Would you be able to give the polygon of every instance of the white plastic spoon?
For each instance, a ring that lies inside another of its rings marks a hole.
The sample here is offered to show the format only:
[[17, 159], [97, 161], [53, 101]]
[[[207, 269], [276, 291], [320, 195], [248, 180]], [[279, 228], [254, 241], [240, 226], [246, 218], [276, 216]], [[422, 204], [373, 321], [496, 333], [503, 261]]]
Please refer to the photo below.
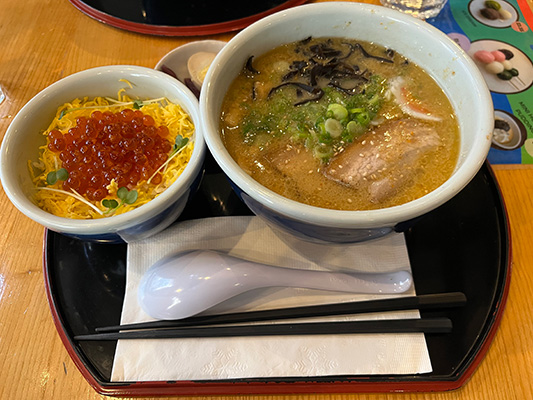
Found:
[[401, 293], [409, 289], [412, 282], [412, 276], [407, 270], [389, 273], [368, 274], [364, 273], [355, 274], [282, 268], [248, 261], [213, 251], [199, 250], [179, 254], [163, 259], [152, 266], [141, 279], [138, 291], [138, 301], [144, 311], [153, 318], [162, 319], [180, 319], [194, 315], [239, 294], [254, 289], [269, 287], [289, 287], [306, 288], [340, 292], [380, 294]]

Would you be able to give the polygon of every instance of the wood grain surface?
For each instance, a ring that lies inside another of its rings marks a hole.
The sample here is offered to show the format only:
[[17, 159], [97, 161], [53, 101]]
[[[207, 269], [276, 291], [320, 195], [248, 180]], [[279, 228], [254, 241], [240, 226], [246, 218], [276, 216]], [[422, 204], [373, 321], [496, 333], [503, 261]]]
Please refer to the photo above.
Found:
[[[25, 103], [46, 86], [70, 74], [92, 67], [116, 64], [130, 64], [152, 67], [169, 51], [182, 44], [199, 38], [172, 38], [148, 36], [124, 31], [108, 26], [86, 16], [65, 0], [37, 0], [11, 1], [3, 0], [0, 15], [0, 84], [7, 94], [7, 99], [0, 107], [0, 138], [4, 134], [12, 119]], [[0, 189], [1, 238], [0, 243], [0, 399], [97, 399], [106, 397], [96, 393], [86, 382], [69, 357], [56, 331], [46, 299], [42, 268], [43, 228], [20, 213], [10, 202], [4, 192]], [[391, 394], [238, 396], [244, 398], [282, 400], [330, 400], [351, 398], [364, 399], [420, 399], [443, 400], [459, 399], [480, 400], [493, 399], [512, 400], [533, 399], [533, 233], [533, 168], [526, 166], [493, 166], [507, 206], [513, 242], [513, 269], [509, 297], [499, 330], [490, 349], [471, 379], [459, 390], [442, 393], [395, 393]], [[231, 33], [201, 38], [207, 39], [230, 40]], [[211, 397], [217, 399], [231, 397]]]

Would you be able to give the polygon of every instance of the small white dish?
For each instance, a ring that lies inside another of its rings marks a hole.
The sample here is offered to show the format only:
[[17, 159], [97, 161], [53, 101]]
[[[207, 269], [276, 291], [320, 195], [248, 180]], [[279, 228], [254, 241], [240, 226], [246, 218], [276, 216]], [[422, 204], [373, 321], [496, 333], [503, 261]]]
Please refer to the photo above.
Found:
[[165, 67], [171, 70], [181, 82], [185, 83], [185, 80], [191, 78], [187, 65], [189, 58], [193, 55], [200, 52], [211, 52], [217, 54], [227, 43], [227, 42], [215, 40], [204, 40], [200, 41], [194, 41], [178, 47], [168, 53], [156, 64], [155, 69], [165, 72]]

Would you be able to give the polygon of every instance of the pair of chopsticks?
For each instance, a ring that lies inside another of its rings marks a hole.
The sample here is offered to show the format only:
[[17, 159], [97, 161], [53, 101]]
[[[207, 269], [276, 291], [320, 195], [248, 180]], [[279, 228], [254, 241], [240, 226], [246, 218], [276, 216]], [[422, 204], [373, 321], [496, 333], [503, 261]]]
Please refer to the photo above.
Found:
[[166, 320], [96, 328], [97, 333], [73, 336], [75, 340], [84, 341], [105, 340], [170, 338], [260, 336], [285, 335], [349, 334], [362, 333], [449, 333], [452, 329], [452, 322], [449, 318], [393, 319], [354, 321], [240, 325], [225, 326], [229, 324], [329, 316], [408, 310], [433, 310], [465, 306], [467, 297], [461, 292], [444, 293], [330, 304], [287, 308], [191, 317], [179, 320]]

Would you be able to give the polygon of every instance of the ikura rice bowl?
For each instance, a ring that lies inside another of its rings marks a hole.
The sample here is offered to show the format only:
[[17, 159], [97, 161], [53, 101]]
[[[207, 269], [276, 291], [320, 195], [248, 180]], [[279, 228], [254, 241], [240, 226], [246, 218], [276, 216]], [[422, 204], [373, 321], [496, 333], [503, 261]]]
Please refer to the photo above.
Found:
[[75, 219], [97, 219], [125, 213], [147, 203], [167, 189], [182, 173], [191, 157], [194, 145], [192, 138], [195, 128], [189, 116], [179, 105], [172, 103], [165, 98], [134, 100], [126, 94], [126, 89], [121, 89], [116, 99], [105, 97], [76, 99], [59, 107], [54, 119], [43, 133], [48, 141], [41, 147], [38, 160], [28, 160], [28, 167], [36, 190], [32, 199], [40, 208], [57, 216]]

